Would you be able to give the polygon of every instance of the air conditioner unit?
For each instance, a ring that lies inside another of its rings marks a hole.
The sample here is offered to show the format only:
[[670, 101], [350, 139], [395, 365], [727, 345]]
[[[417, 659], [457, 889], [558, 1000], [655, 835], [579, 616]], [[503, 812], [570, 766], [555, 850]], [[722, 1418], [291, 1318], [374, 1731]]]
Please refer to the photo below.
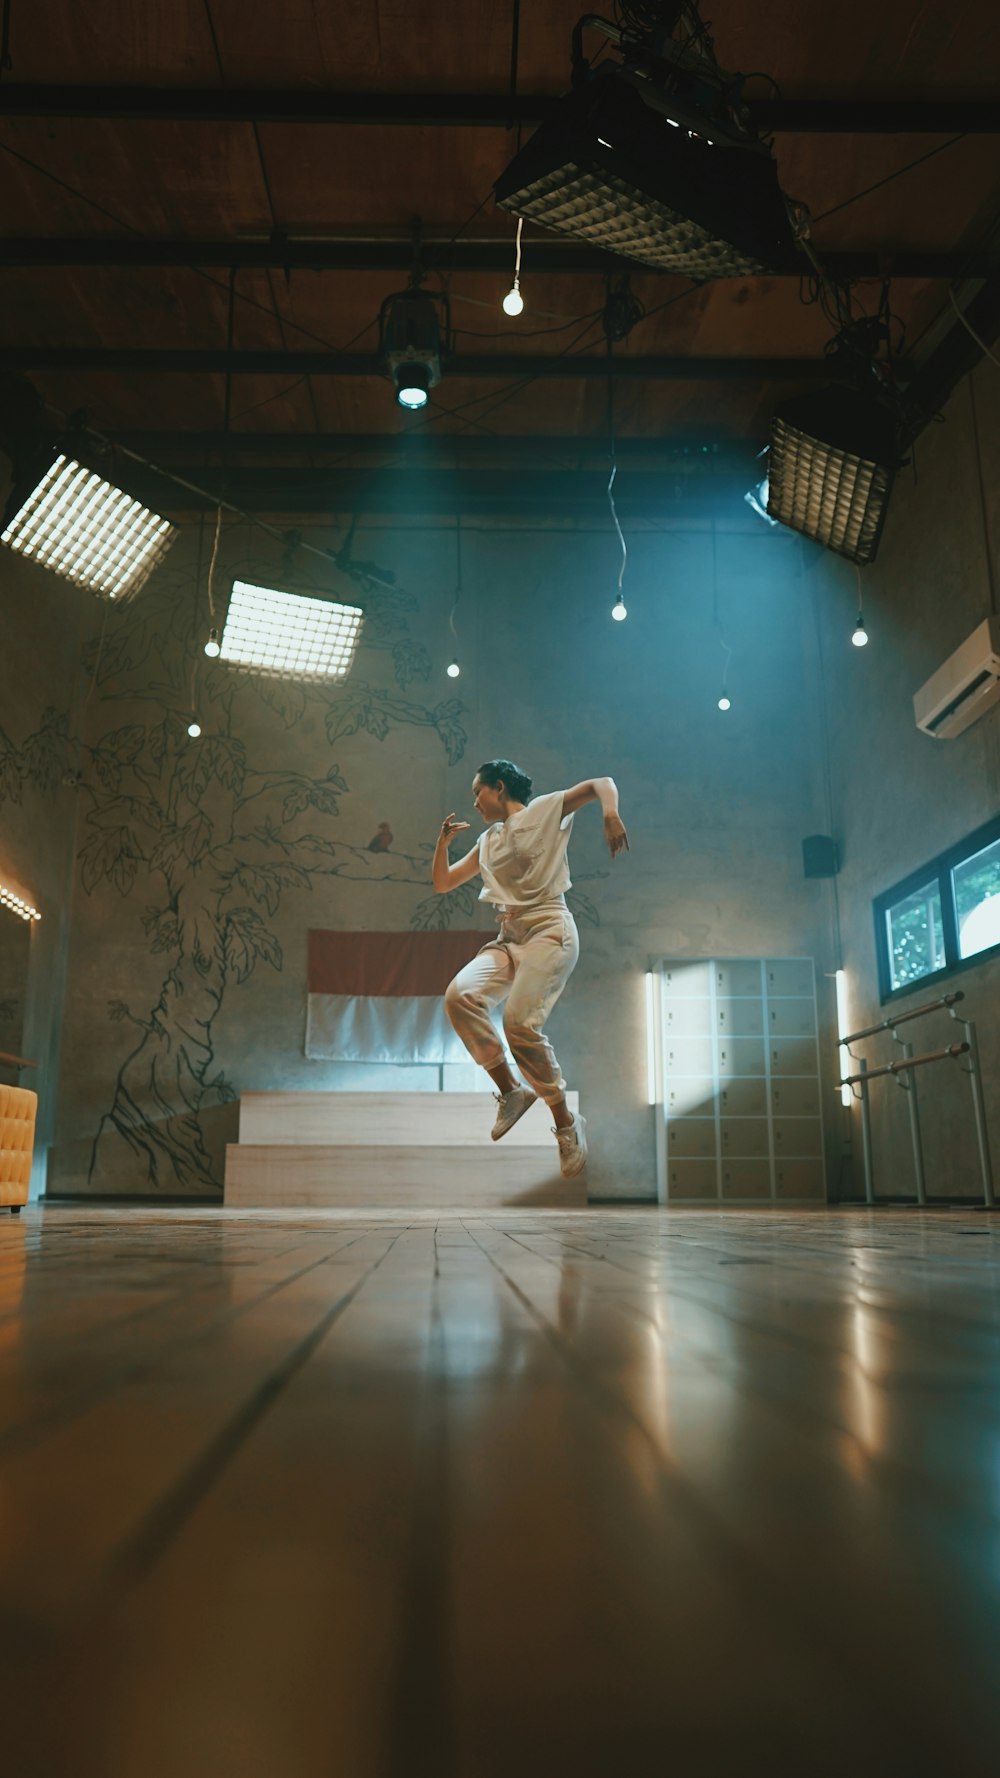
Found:
[[993, 615], [985, 620], [915, 694], [913, 701], [916, 725], [933, 738], [953, 738], [962, 732], [1000, 701], [1000, 617]]

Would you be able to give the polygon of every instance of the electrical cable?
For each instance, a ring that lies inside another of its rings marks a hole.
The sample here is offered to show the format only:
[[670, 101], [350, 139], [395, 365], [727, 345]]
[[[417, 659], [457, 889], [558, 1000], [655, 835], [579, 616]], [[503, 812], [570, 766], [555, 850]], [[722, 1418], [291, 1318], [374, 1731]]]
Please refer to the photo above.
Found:
[[997, 615], [997, 591], [989, 524], [989, 514], [983, 472], [981, 446], [974, 381], [974, 377], [970, 372], [968, 379], [972, 426], [982, 524], [988, 588], [991, 614]]
[[957, 318], [968, 332], [983, 353], [996, 367], [1000, 369], [1000, 360], [972, 326], [957, 301], [953, 287], [949, 286], [948, 293], [950, 304]]
[[812, 219], [814, 224], [823, 221], [905, 174], [909, 171], [964, 139], [968, 132], [960, 132], [948, 140], [907, 163], [863, 190], [846, 199]]
[[606, 344], [608, 371], [608, 389], [607, 400], [610, 473], [607, 490], [608, 502], [621, 547], [622, 557], [618, 578], [618, 602], [624, 606], [623, 584], [627, 563], [627, 547], [615, 504], [613, 490], [617, 472], [614, 409], [613, 358], [613, 341], [611, 333], [606, 332]]
[[719, 605], [717, 565], [717, 531], [715, 518], [713, 513], [711, 524], [712, 556], [713, 618], [725, 658], [724, 660], [721, 697], [728, 700], [728, 673], [733, 651], [727, 642], [721, 620]]
[[2, 17], [0, 24], [0, 80], [2, 80], [4, 73], [11, 70], [13, 66], [9, 48], [10, 42], [12, 0], [3, 0]]

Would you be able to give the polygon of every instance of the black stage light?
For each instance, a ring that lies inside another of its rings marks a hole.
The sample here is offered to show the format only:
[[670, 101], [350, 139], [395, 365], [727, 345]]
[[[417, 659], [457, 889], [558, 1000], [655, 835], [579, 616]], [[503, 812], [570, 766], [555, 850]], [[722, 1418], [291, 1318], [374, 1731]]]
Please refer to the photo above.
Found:
[[754, 273], [786, 267], [796, 259], [796, 240], [769, 149], [748, 139], [747, 146], [728, 146], [691, 130], [689, 110], [682, 124], [668, 115], [669, 99], [651, 88], [648, 102], [625, 71], [603, 68], [572, 93], [518, 154], [495, 185], [496, 201], [502, 209], [641, 263], [702, 279]]
[[768, 461], [768, 513], [783, 524], [861, 566], [875, 559], [896, 468], [900, 465], [898, 425], [891, 408], [852, 388], [833, 387], [785, 403], [774, 413]]
[[[442, 337], [436, 302], [446, 302], [443, 297], [412, 289], [386, 297], [380, 310], [380, 350], [388, 372], [394, 383], [398, 405], [412, 411], [425, 407], [430, 389], [439, 383], [441, 376]], [[445, 303], [446, 339], [448, 334], [447, 307]]]

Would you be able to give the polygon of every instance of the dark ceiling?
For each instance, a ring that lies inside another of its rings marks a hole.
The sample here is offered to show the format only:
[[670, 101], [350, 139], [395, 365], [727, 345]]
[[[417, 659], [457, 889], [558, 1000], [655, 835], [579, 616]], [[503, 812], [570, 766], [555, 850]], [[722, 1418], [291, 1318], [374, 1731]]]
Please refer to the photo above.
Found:
[[[735, 277], [696, 286], [525, 227], [521, 318], [500, 313], [513, 264], [513, 220], [493, 206], [491, 185], [569, 79], [569, 43], [580, 0], [322, 4], [322, 0], [104, 0], [8, 0], [9, 62], [0, 79], [0, 371], [23, 370], [53, 406], [217, 486], [229, 378], [232, 487], [257, 510], [293, 513], [399, 502], [401, 463], [437, 506], [571, 499], [575, 476], [607, 449], [606, 349], [600, 321], [609, 271], [626, 272], [647, 315], [616, 350], [615, 423], [624, 463], [653, 483], [662, 461], [743, 461], [764, 442], [774, 401], [820, 379], [830, 326], [798, 276]], [[936, 407], [979, 351], [953, 314], [950, 287], [988, 344], [1000, 330], [996, 205], [1000, 9], [985, 0], [841, 0], [839, 7], [806, 8], [797, 0], [717, 0], [711, 22], [721, 65], [766, 74], [747, 89], [774, 140], [781, 187], [810, 206], [820, 259], [852, 284], [856, 307], [871, 310], [888, 275], [893, 309], [906, 328], [900, 371]], [[455, 355], [426, 415], [408, 420], [395, 405], [376, 353], [379, 304], [407, 280], [417, 216], [429, 285], [447, 284], [457, 334]]]

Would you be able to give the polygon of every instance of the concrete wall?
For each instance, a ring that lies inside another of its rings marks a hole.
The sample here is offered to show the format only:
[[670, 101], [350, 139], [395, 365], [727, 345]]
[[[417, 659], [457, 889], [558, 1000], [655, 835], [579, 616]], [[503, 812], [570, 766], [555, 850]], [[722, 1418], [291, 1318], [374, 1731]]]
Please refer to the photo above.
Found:
[[[838, 912], [852, 1023], [878, 1019], [871, 899], [996, 812], [1000, 775], [997, 716], [989, 716], [955, 743], [931, 743], [913, 725], [911, 693], [984, 616], [989, 605], [967, 385], [919, 443], [917, 468], [900, 474], [877, 566], [863, 576], [871, 647], [850, 648], [857, 593], [852, 569], [743, 513], [718, 512], [717, 530], [629, 527], [628, 623], [609, 621], [619, 561], [602, 513], [591, 526], [490, 524], [465, 528], [463, 597], [457, 615], [462, 678], [446, 678], [455, 572], [454, 533], [433, 523], [387, 522], [355, 537], [353, 555], [397, 576], [395, 591], [369, 586], [366, 639], [348, 684], [331, 692], [248, 680], [204, 659], [206, 539], [192, 526], [134, 606], [112, 610], [3, 552], [0, 556], [2, 719], [8, 764], [0, 807], [0, 864], [39, 900], [23, 1043], [44, 1065], [39, 1182], [52, 1138], [49, 1190], [216, 1198], [240, 1091], [282, 1086], [436, 1088], [436, 1071], [366, 1069], [304, 1057], [306, 935], [310, 927], [405, 929], [428, 920], [491, 929], [471, 893], [442, 900], [431, 893], [428, 858], [443, 813], [471, 809], [470, 781], [481, 759], [507, 753], [531, 772], [539, 791], [608, 771], [618, 780], [633, 852], [611, 866], [596, 806], [578, 816], [571, 854], [583, 958], [549, 1030], [591, 1120], [593, 1196], [652, 1199], [655, 1189], [653, 1114], [646, 1104], [642, 978], [649, 956], [807, 954], [817, 961], [831, 1196], [860, 1190], [856, 1120], [838, 1106], [833, 990]], [[966, 1081], [943, 1068], [920, 1077], [929, 1178], [936, 1195], [975, 1193], [978, 1172]], [[960, 978], [980, 1025], [995, 1153], [1000, 1154], [998, 964], [988, 962]], [[877, 1183], [886, 1194], [909, 1188], [906, 1104], [889, 1082], [875, 1101]], [[281, 548], [236, 526], [223, 532], [218, 585], [234, 573], [282, 582]], [[995, 527], [1000, 435], [993, 369], [976, 377], [985, 478]], [[801, 837], [828, 830], [841, 842], [844, 868], [837, 883], [803, 880]], [[302, 554], [293, 567], [343, 597], [356, 586]], [[717, 711], [726, 642], [731, 649], [729, 714]], [[387, 854], [368, 850], [382, 821], [394, 835]], [[190, 743], [184, 729], [194, 703], [205, 733]], [[309, 532], [312, 542], [337, 544], [341, 531]], [[954, 1032], [930, 1025], [928, 1045]], [[79, 790], [61, 780], [78, 765]]]
[[[993, 1156], [1000, 1161], [1000, 960], [987, 961], [927, 990], [917, 987], [890, 1008], [879, 1005], [872, 899], [1000, 812], [1000, 716], [995, 709], [954, 741], [933, 741], [915, 728], [912, 694], [989, 613], [990, 590], [973, 429], [972, 392], [968, 378], [954, 394], [939, 425], [930, 426], [917, 443], [914, 463], [899, 475], [876, 565], [863, 574], [865, 615], [872, 642], [862, 651], [849, 646], [858, 601], [853, 569], [817, 552], [806, 576], [817, 620], [817, 669], [821, 666], [828, 722], [833, 824], [842, 846], [843, 868], [838, 884], [851, 1025], [858, 1029], [956, 986], [966, 993], [965, 1009], [976, 1019], [981, 1042]], [[921, 1070], [918, 1080], [929, 1190], [935, 1195], [976, 1195], [981, 1186], [968, 1083], [950, 1063]], [[903, 1092], [889, 1079], [872, 1087], [876, 1191], [900, 1196], [913, 1190], [907, 1106]], [[975, 374], [974, 389], [990, 537], [1000, 537], [1000, 379], [989, 362]], [[944, 1013], [909, 1027], [918, 1053], [942, 1047], [962, 1035]], [[864, 1046], [875, 1062], [900, 1054], [884, 1039]], [[862, 1189], [857, 1111], [853, 1115], [856, 1190]]]
[[[462, 678], [446, 678], [455, 572], [454, 533], [434, 526], [386, 526], [355, 537], [354, 554], [397, 575], [397, 593], [369, 589], [366, 640], [348, 685], [331, 693], [247, 682], [201, 654], [208, 617], [192, 527], [134, 606], [109, 613], [96, 680], [84, 716], [81, 790], [52, 793], [45, 818], [64, 838], [76, 821], [58, 1133], [50, 1190], [217, 1196], [240, 1091], [280, 1086], [437, 1085], [433, 1074], [400, 1069], [401, 1080], [304, 1058], [306, 932], [311, 927], [404, 929], [427, 918], [492, 928], [471, 898], [433, 901], [428, 857], [444, 812], [471, 809], [471, 778], [481, 759], [506, 753], [532, 773], [539, 791], [608, 771], [618, 780], [633, 852], [611, 866], [596, 806], [578, 816], [571, 852], [583, 960], [549, 1027], [570, 1084], [579, 1089], [591, 1123], [593, 1195], [652, 1199], [655, 1191], [653, 1113], [646, 1104], [642, 978], [649, 955], [812, 954], [824, 987], [824, 1064], [834, 1080], [829, 886], [802, 880], [800, 840], [824, 824], [812, 619], [797, 542], [740, 513], [719, 513], [717, 537], [680, 528], [630, 532], [627, 625], [609, 620], [619, 561], [602, 513], [590, 528], [490, 526], [465, 530], [463, 598], [457, 616]], [[281, 579], [280, 549], [238, 527], [224, 533], [218, 574]], [[40, 597], [95, 611], [94, 603], [22, 565]], [[28, 733], [53, 691], [18, 687], [18, 733]], [[296, 565], [343, 596], [351, 585], [304, 556]], [[731, 650], [731, 712], [719, 713], [724, 638]], [[367, 844], [383, 820], [394, 834], [388, 854], [372, 854]], [[189, 743], [183, 729], [194, 700], [205, 736]]]
[[[28, 962], [17, 1020], [19, 1052], [38, 1063], [38, 1070], [24, 1071], [20, 1082], [39, 1093], [32, 1194], [44, 1188], [49, 1149], [54, 1136], [58, 1096], [62, 1018], [68, 951], [76, 798], [61, 780], [76, 765], [79, 751], [75, 741], [86, 684], [79, 664], [94, 617], [93, 602], [83, 605], [77, 590], [0, 549], [0, 879], [34, 904], [42, 916], [26, 935], [17, 917], [0, 908], [0, 921], [17, 927], [13, 943], [19, 949], [27, 937]], [[5, 499], [5, 461], [0, 457], [0, 503]]]

